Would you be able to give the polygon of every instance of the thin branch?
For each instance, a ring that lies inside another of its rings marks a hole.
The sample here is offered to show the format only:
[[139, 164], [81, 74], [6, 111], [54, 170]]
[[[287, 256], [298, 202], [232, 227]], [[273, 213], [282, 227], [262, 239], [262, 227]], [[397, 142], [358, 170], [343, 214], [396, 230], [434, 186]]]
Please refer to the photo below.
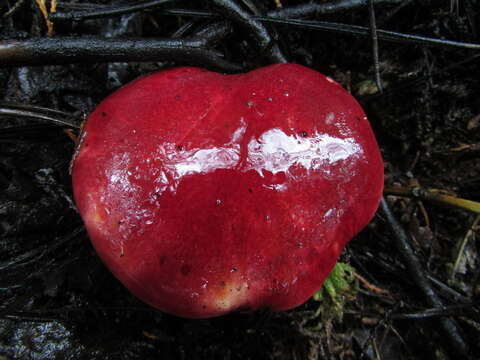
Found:
[[[343, 0], [317, 4], [319, 3], [312, 3], [286, 8], [276, 9], [267, 13], [267, 16], [260, 16], [256, 15], [248, 16], [249, 21], [256, 21], [294, 26], [307, 29], [344, 33], [352, 35], [367, 36], [371, 33], [369, 28], [361, 26], [328, 22], [300, 20], [291, 18], [299, 18], [306, 17], [317, 14], [322, 14], [333, 13], [365, 6], [369, 0]], [[379, 40], [418, 44], [430, 46], [458, 47], [476, 50], [480, 50], [480, 44], [461, 42], [441, 39], [417, 35], [407, 34], [377, 29], [376, 33]], [[219, 18], [218, 14], [209, 11], [201, 10], [177, 9], [164, 9], [160, 12], [167, 15], [182, 16], [188, 16], [208, 18]], [[401, 4], [403, 0], [375, 0], [371, 1], [376, 5]], [[67, 15], [58, 12], [51, 15], [52, 19], [65, 18], [67, 19]], [[68, 17], [74, 17], [82, 16], [72, 11]], [[103, 8], [97, 12], [108, 12], [110, 8]], [[145, 5], [139, 3], [137, 11]], [[61, 4], [65, 7], [68, 4]]]
[[384, 190], [384, 194], [399, 196], [417, 198], [423, 200], [432, 202], [451, 207], [469, 211], [480, 215], [480, 203], [475, 201], [469, 200], [446, 194], [442, 191], [437, 189], [427, 189], [419, 187], [389, 187]]
[[430, 282], [437, 288], [438, 292], [440, 292], [442, 296], [447, 297], [448, 297], [453, 301], [466, 303], [471, 300], [470, 299], [470, 298], [462, 294], [448, 285], [444, 283], [438, 279], [428, 274], [427, 277]]
[[[272, 62], [286, 62], [286, 59], [279, 49], [278, 45], [274, 42], [265, 26], [257, 21], [232, 0], [213, 0], [214, 5], [228, 18], [239, 24], [250, 33], [254, 34], [260, 45], [260, 47], [267, 55]], [[64, 12], [58, 12], [51, 15], [51, 20], [82, 20], [122, 14], [130, 12], [148, 9], [161, 5], [172, 0], [158, 0], [132, 6], [115, 7], [103, 8], [91, 10]], [[206, 16], [212, 18], [218, 17], [216, 13], [206, 12]], [[197, 16], [203, 16], [204, 12], [192, 13]]]
[[66, 21], [70, 20], [79, 21], [91, 19], [116, 16], [120, 15], [158, 7], [173, 0], [154, 0], [138, 4], [114, 6], [102, 8], [103, 7], [98, 7], [91, 9], [78, 11], [56, 12], [49, 15], [49, 21]]
[[383, 17], [377, 24], [379, 24], [381, 25], [387, 22], [400, 11], [407, 6], [411, 4], [414, 0], [403, 0], [394, 8], [386, 13]]
[[[278, 19], [267, 17], [263, 17], [255, 16], [254, 18], [261, 21], [279, 24], [289, 25], [307, 29], [328, 31], [353, 35], [368, 36], [370, 32], [369, 28], [362, 26], [338, 23], [318, 21], [284, 19]], [[403, 43], [418, 44], [430, 46], [440, 46], [466, 48], [476, 50], [480, 50], [480, 44], [460, 42], [451, 40], [447, 40], [422, 36], [416, 35], [406, 34], [390, 31], [377, 29], [377, 33], [378, 39], [386, 41]]]
[[200, 18], [217, 19], [218, 21], [222, 17], [218, 14], [210, 11], [205, 10], [185, 9], [177, 8], [173, 8], [175, 9], [164, 9], [159, 12], [164, 15], [179, 16], [196, 17]]
[[229, 72], [237, 72], [243, 70], [240, 66], [225, 60], [220, 57], [218, 52], [199, 47], [196, 39], [184, 40], [180, 39], [166, 40], [141, 39], [119, 39], [96, 37], [57, 37], [55, 38], [34, 38], [26, 40], [13, 40], [0, 42], [0, 67], [11, 66], [59, 64], [86, 62], [133, 61], [172, 61], [198, 65]]
[[175, 39], [179, 39], [185, 37], [185, 34], [195, 25], [194, 21], [190, 21], [182, 24], [175, 32], [171, 34], [170, 38]]
[[270, 61], [277, 63], [282, 63], [287, 61], [285, 57], [265, 26], [263, 24], [241, 8], [234, 0], [212, 0], [212, 2], [215, 6], [224, 16], [240, 26], [248, 33], [250, 33], [255, 37], [262, 52], [267, 56]]
[[372, 44], [372, 49], [374, 62], [375, 80], [377, 88], [380, 93], [383, 93], [383, 89], [381, 79], [380, 73], [379, 56], [379, 51], [377, 31], [376, 24], [374, 6], [373, 0], [368, 0], [369, 9], [370, 29], [370, 33]]
[[230, 23], [231, 22], [224, 21], [212, 23], [193, 34], [191, 38], [197, 41], [198, 46], [209, 46], [213, 45], [233, 33], [233, 29]]
[[17, 1], [7, 12], [2, 15], [2, 18], [6, 18], [13, 15], [14, 13], [20, 9], [25, 2], [25, 0], [17, 0]]
[[474, 236], [475, 230], [474, 230], [478, 225], [480, 222], [480, 213], [475, 219], [472, 224], [470, 228], [467, 231], [464, 237], [461, 242], [457, 252], [456, 252], [454, 264], [450, 272], [450, 275], [449, 282], [452, 283], [458, 270], [461, 261], [464, 257], [465, 252], [465, 248], [469, 240]]
[[[268, 16], [279, 18], [300, 18], [318, 15], [329, 14], [349, 10], [366, 6], [369, 0], [339, 0], [337, 1], [331, 1], [322, 3], [312, 2], [295, 6], [278, 9], [268, 12]], [[373, 0], [376, 5], [387, 4], [385, 5], [396, 4], [400, 4], [403, 0]]]
[[442, 317], [455, 315], [456, 316], [460, 316], [465, 315], [465, 312], [469, 311], [478, 314], [478, 310], [474, 308], [480, 305], [480, 302], [471, 302], [469, 303], [461, 304], [449, 306], [445, 306], [440, 308], [433, 308], [427, 309], [421, 312], [407, 313], [402, 313], [392, 314], [390, 317], [393, 319], [413, 319], [418, 320], [423, 319], [427, 319], [435, 317]]
[[35, 0], [40, 11], [44, 18], [47, 28], [48, 35], [52, 35], [53, 33], [53, 23], [48, 19], [49, 13], [49, 12], [46, 5], [45, 0]]
[[[366, 37], [370, 35], [370, 29], [363, 26], [321, 21], [294, 19], [287, 19], [271, 17], [269, 12], [267, 16], [261, 16], [253, 15], [252, 18], [262, 22], [283, 25], [287, 25], [305, 29], [334, 32]], [[480, 44], [455, 41], [436, 38], [418, 35], [400, 33], [398, 32], [377, 29], [377, 36], [379, 40], [401, 43], [416, 44], [428, 46], [437, 46], [463, 48], [475, 50], [480, 50]], [[162, 14], [177, 16], [187, 16], [209, 18], [213, 18], [218, 17], [213, 13], [208, 11], [181, 9], [166, 9], [161, 11]]]
[[480, 58], [480, 52], [469, 57], [440, 69], [433, 71], [426, 75], [420, 76], [413, 79], [403, 81], [396, 85], [385, 90], [383, 94], [374, 94], [365, 96], [360, 98], [359, 102], [363, 104], [369, 101], [372, 101], [382, 96], [382, 97], [394, 95], [398, 94], [399, 91], [406, 89], [410, 89], [414, 88], [419, 84], [423, 82], [428, 81], [434, 76], [440, 75], [457, 68], [463, 67], [467, 64]]
[[49, 122], [55, 125], [71, 127], [71, 128], [80, 129], [79, 122], [74, 120], [70, 114], [55, 110], [36, 106], [29, 106], [25, 105], [4, 103], [0, 103], [0, 116], [30, 118]]
[[365, 288], [377, 294], [391, 297], [391, 293], [387, 290], [379, 287], [373, 284], [356, 272], [354, 272], [353, 275], [355, 277], [362, 283]]
[[[343, 11], [350, 10], [366, 6], [368, 0], [335, 0], [327, 2], [317, 3], [312, 2], [295, 6], [279, 8], [268, 12], [268, 16], [279, 18], [302, 18], [311, 16], [335, 13]], [[84, 3], [80, 4], [74, 3], [62, 3], [57, 6], [68, 11], [58, 12], [52, 16], [51, 20], [81, 20], [85, 19], [85, 15], [97, 12], [98, 14], [103, 13], [101, 16], [110, 16], [118, 14], [119, 9], [131, 9], [135, 11], [149, 10], [151, 6], [146, 6], [146, 4], [152, 3], [152, 8], [155, 1], [148, 2], [132, 6], [112, 6], [97, 4]], [[373, 0], [376, 5], [392, 5], [403, 4], [406, 0]], [[204, 14], [210, 12], [199, 11], [199, 14]], [[216, 15], [211, 13], [208, 18]], [[166, 0], [158, 0], [159, 3]], [[190, 10], [191, 13], [196, 10]]]
[[[394, 235], [395, 244], [400, 256], [403, 260], [411, 277], [418, 287], [428, 305], [436, 308], [440, 308], [444, 307], [442, 301], [433, 289], [431, 284], [428, 280], [424, 269], [420, 260], [415, 253], [410, 243], [409, 237], [390, 209], [386, 199], [382, 196], [381, 205], [381, 209]], [[468, 359], [470, 354], [469, 348], [462, 336], [456, 322], [448, 317], [443, 317], [438, 319], [440, 328], [448, 342], [448, 351], [452, 358], [457, 358]]]

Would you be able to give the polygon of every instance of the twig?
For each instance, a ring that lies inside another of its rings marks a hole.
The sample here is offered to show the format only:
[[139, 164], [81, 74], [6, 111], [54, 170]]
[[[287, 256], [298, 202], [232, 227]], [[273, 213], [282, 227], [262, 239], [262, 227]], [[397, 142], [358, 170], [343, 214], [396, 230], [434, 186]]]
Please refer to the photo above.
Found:
[[[266, 17], [254, 16], [255, 19], [265, 22], [296, 26], [302, 28], [316, 30], [329, 31], [353, 35], [368, 36], [370, 31], [369, 28], [362, 26], [329, 22], [304, 20], [282, 19], [278, 19], [270, 17]], [[378, 39], [386, 41], [403, 43], [418, 44], [429, 46], [457, 47], [475, 50], [480, 50], [480, 44], [454, 41], [409, 34], [405, 34], [396, 32], [377, 29], [377, 33]]]
[[48, 35], [52, 35], [53, 33], [53, 24], [49, 19], [49, 13], [46, 6], [45, 0], [35, 0], [39, 9], [43, 16], [45, 20], [47, 28]]
[[[253, 15], [248, 17], [250, 21], [254, 20], [257, 21], [288, 25], [310, 29], [335, 32], [363, 36], [367, 36], [371, 33], [369, 28], [361, 26], [328, 22], [300, 20], [298, 18], [306, 17], [317, 14], [323, 14], [334, 13], [350, 9], [366, 6], [368, 0], [341, 0], [324, 3], [310, 3], [298, 6], [278, 9], [268, 12], [266, 16]], [[456, 47], [480, 50], [480, 44], [461, 42], [416, 35], [395, 32], [377, 29], [377, 36], [379, 40], [420, 44], [428, 46], [433, 46]], [[184, 16], [189, 16], [211, 18], [220, 18], [217, 14], [209, 11], [201, 10], [177, 9], [165, 9], [160, 12], [167, 15]], [[58, 12], [50, 15], [53, 19], [82, 17], [82, 15], [71, 11], [68, 16], [64, 13]], [[401, 4], [403, 0], [373, 0], [374, 5], [395, 4]], [[108, 12], [109, 10], [106, 8], [98, 11]], [[139, 4], [137, 12], [144, 4]]]
[[78, 146], [80, 141], [79, 138], [79, 136], [70, 129], [63, 129], [64, 133], [70, 138], [75, 145], [76, 146]]
[[386, 13], [380, 21], [376, 23], [381, 25], [387, 22], [395, 15], [401, 10], [412, 3], [415, 0], [403, 0], [403, 1], [399, 3], [396, 7]]
[[458, 302], [462, 302], [467, 303], [470, 299], [466, 296], [462, 294], [448, 285], [444, 283], [438, 279], [432, 276], [427, 274], [427, 277], [430, 282], [434, 285], [441, 294], [441, 295], [445, 297], [449, 297], [452, 301]]
[[192, 37], [198, 44], [198, 46], [205, 46], [203, 47], [211, 46], [233, 33], [233, 29], [230, 22], [225, 21], [223, 22], [216, 22], [209, 25], [193, 34]]
[[[229, 18], [241, 25], [249, 31], [253, 32], [259, 42], [262, 49], [267, 52], [271, 60], [275, 62], [285, 62], [286, 60], [278, 47], [273, 41], [265, 27], [240, 8], [233, 0], [214, 0], [213, 3]], [[79, 21], [88, 19], [112, 16], [153, 8], [173, 0], [157, 0], [131, 6], [126, 6], [114, 7], [67, 12], [59, 12], [52, 14], [50, 20], [58, 21], [73, 20]], [[215, 14], [209, 12], [209, 16], [213, 17]]]
[[[441, 308], [444, 306], [441, 300], [433, 289], [431, 284], [427, 279], [426, 274], [420, 261], [410, 244], [410, 239], [406, 232], [397, 220], [390, 209], [386, 199], [382, 196], [381, 205], [381, 209], [384, 214], [389, 225], [394, 235], [395, 244], [399, 253], [403, 260], [411, 277], [418, 287], [428, 305], [437, 308]], [[453, 358], [461, 358], [468, 359], [470, 354], [469, 348], [463, 339], [457, 324], [454, 320], [446, 317], [438, 318], [440, 328], [448, 342], [448, 352]]]
[[472, 0], [469, 0], [465, 1], [465, 12], [469, 21], [471, 30], [472, 32], [473, 38], [477, 38], [478, 36], [478, 30], [477, 23], [478, 23], [476, 19], [477, 18], [478, 8], [476, 4], [472, 4]]
[[473, 237], [475, 229], [478, 225], [480, 222], [480, 215], [477, 215], [471, 226], [466, 233], [458, 249], [458, 251], [455, 257], [454, 265], [453, 266], [450, 273], [449, 282], [453, 282], [454, 279], [459, 267], [461, 261], [465, 252], [464, 252], [467, 242], [468, 244], [469, 239]]
[[[401, 276], [405, 273], [405, 269], [404, 265], [391, 259], [385, 259], [380, 256], [367, 252], [361, 255], [361, 257], [375, 263], [386, 273], [399, 278], [410, 286], [413, 280]], [[453, 302], [466, 302], [470, 301], [469, 297], [464, 295], [430, 274], [427, 274], [427, 279], [432, 283], [439, 294]], [[387, 244], [391, 239], [376, 233], [376, 236]], [[352, 260], [356, 262], [355, 264], [356, 268], [361, 264], [352, 257]], [[362, 271], [366, 271], [363, 268]]]
[[370, 343], [371, 341], [373, 345], [377, 334], [378, 329], [385, 326], [385, 324], [390, 323], [390, 315], [395, 309], [398, 305], [395, 305], [395, 307], [387, 310], [382, 319], [379, 319], [375, 326], [372, 328], [368, 336], [365, 340], [361, 350], [361, 358], [363, 358], [367, 351], [369, 341]]
[[437, 189], [426, 189], [419, 187], [389, 187], [384, 189], [384, 194], [389, 195], [417, 198], [423, 200], [434, 202], [439, 204], [466, 210], [480, 215], [480, 203], [475, 201], [460, 198], [442, 193], [442, 191]]
[[404, 81], [398, 85], [390, 87], [385, 90], [383, 94], [374, 94], [366, 96], [359, 99], [359, 102], [363, 104], [367, 102], [372, 101], [380, 97], [385, 97], [394, 95], [398, 95], [398, 92], [406, 89], [410, 89], [414, 88], [419, 84], [423, 82], [431, 80], [431, 77], [447, 73], [448, 71], [462, 67], [471, 62], [480, 59], [480, 54], [478, 53], [473, 55], [462, 60], [440, 69], [431, 72], [427, 75], [419, 76], [413, 79]]
[[[288, 25], [306, 29], [323, 31], [327, 31], [352, 35], [365, 36], [369, 36], [371, 30], [367, 27], [340, 23], [295, 19], [287, 19], [280, 17], [274, 17], [270, 11], [266, 16], [252, 15], [252, 19], [267, 23]], [[454, 47], [476, 50], [480, 50], [480, 44], [455, 41], [417, 35], [407, 34], [391, 31], [377, 29], [377, 36], [379, 40], [401, 43], [418, 44], [429, 46]], [[161, 11], [164, 14], [178, 16], [188, 16], [208, 18], [213, 18], [217, 17], [214, 13], [207, 11], [199, 10], [177, 9], [166, 9]]]
[[253, 2], [256, 0], [237, 0], [239, 1], [250, 10], [251, 13], [256, 15], [260, 15], [261, 13], [259, 9], [255, 3]]
[[259, 21], [245, 11], [233, 0], [213, 0], [211, 1], [221, 13], [229, 19], [236, 23], [254, 36], [260, 49], [272, 63], [282, 63], [287, 61], [277, 44], [272, 38], [266, 27]]
[[190, 21], [184, 23], [170, 35], [170, 39], [171, 38], [179, 39], [185, 37], [185, 34], [196, 24], [192, 21]]
[[103, 7], [97, 7], [93, 9], [77, 11], [62, 12], [58, 12], [50, 14], [49, 19], [51, 21], [65, 21], [70, 20], [79, 21], [91, 19], [116, 16], [120, 15], [153, 8], [160, 6], [164, 4], [173, 1], [171, 0], [154, 0], [138, 4], [130, 5], [113, 6], [109, 7], [101, 8]]
[[380, 93], [383, 93], [383, 89], [380, 74], [379, 53], [378, 40], [376, 24], [374, 6], [373, 0], [368, 0], [369, 9], [370, 27], [370, 33], [372, 44], [373, 59], [374, 61], [375, 80], [377, 88]]
[[12, 15], [21, 8], [21, 7], [25, 2], [25, 0], [17, 0], [17, 1], [6, 13], [2, 15], [2, 18], [6, 18]]
[[[317, 3], [312, 2], [295, 6], [287, 7], [278, 7], [274, 10], [268, 12], [268, 16], [280, 18], [300, 18], [318, 15], [334, 13], [349, 10], [366, 6], [368, 0], [336, 0], [327, 2]], [[56, 13], [51, 15], [51, 20], [82, 20], [91, 14], [98, 13], [98, 17], [105, 16], [111, 16], [119, 14], [119, 9], [137, 11], [147, 10], [151, 7], [148, 4], [152, 3], [152, 7], [157, 6], [153, 4], [156, 1], [151, 1], [146, 3], [130, 6], [113, 6], [85, 3], [81, 4], [71, 3], [62, 3], [60, 8], [69, 10]], [[388, 5], [403, 4], [406, 0], [373, 0], [376, 5]], [[156, 0], [160, 3], [167, 0]], [[210, 13], [209, 18], [216, 14]], [[275, 0], [276, 3], [280, 3], [280, 0]], [[199, 13], [208, 13], [201, 10]], [[193, 13], [195, 10], [191, 10]]]
[[[278, 9], [269, 12], [268, 15], [272, 17], [283, 18], [300, 18], [317, 15], [329, 14], [349, 10], [366, 6], [368, 0], [334, 0], [336, 1], [322, 2], [311, 2], [295, 6]], [[373, 0], [376, 5], [385, 4], [400, 4], [403, 0]]]
[[436, 317], [442, 317], [455, 315], [460, 316], [464, 314], [466, 309], [477, 314], [478, 312], [474, 307], [480, 306], [480, 303], [476, 302], [470, 303], [454, 305], [450, 306], [446, 306], [439, 308], [433, 308], [427, 309], [421, 312], [407, 313], [402, 313], [392, 314], [391, 317], [393, 319], [413, 319], [417, 320], [422, 319], [426, 319]]
[[76, 121], [72, 119], [71, 113], [70, 114], [55, 110], [36, 106], [23, 105], [17, 104], [0, 103], [0, 116], [20, 117], [25, 118], [31, 118], [49, 122], [61, 126], [65, 126], [70, 127], [75, 129], [79, 129], [80, 127]]
[[34, 38], [26, 40], [13, 40], [0, 42], [0, 67], [10, 66], [60, 64], [87, 62], [132, 61], [171, 61], [194, 64], [228, 72], [237, 72], [243, 70], [240, 66], [222, 59], [217, 52], [200, 47], [196, 39], [155, 40], [151, 39], [119, 39], [95, 37], [58, 37], [54, 38]]
[[283, 6], [281, 0], [274, 0], [275, 4], [277, 8], [282, 8]]
[[51, 14], [56, 12], [57, 10], [57, 0], [51, 0], [50, 13]]
[[381, 288], [371, 283], [358, 273], [354, 272], [353, 275], [355, 277], [368, 289], [375, 293], [379, 294], [380, 295], [391, 296], [390, 292], [387, 290]]

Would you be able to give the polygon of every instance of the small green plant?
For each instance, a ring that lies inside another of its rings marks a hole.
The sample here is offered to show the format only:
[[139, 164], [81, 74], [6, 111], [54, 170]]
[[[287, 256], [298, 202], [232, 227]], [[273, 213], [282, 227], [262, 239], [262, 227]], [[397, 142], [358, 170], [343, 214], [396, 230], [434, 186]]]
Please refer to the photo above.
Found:
[[316, 312], [316, 316], [321, 316], [322, 319], [341, 320], [343, 317], [343, 311], [346, 302], [354, 298], [356, 294], [357, 288], [355, 284], [354, 268], [346, 263], [338, 262], [333, 269], [329, 276], [325, 281], [323, 287], [313, 295], [313, 299], [319, 302], [319, 307]]

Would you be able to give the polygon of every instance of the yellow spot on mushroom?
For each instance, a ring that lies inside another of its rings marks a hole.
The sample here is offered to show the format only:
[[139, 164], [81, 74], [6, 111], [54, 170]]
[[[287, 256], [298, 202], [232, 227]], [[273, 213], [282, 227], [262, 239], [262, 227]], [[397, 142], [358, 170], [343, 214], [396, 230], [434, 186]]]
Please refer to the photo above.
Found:
[[98, 226], [99, 225], [103, 224], [104, 220], [102, 215], [99, 210], [95, 204], [93, 204], [93, 205], [88, 211], [86, 216], [85, 217], [87, 222], [92, 223]]
[[108, 217], [108, 213], [107, 209], [102, 206], [98, 204], [93, 200], [89, 202], [89, 206], [84, 217], [84, 221], [89, 229], [96, 229], [103, 233], [106, 233]]
[[249, 287], [247, 281], [234, 281], [222, 282], [216, 287], [216, 291], [212, 295], [212, 301], [217, 309], [228, 311], [233, 310], [247, 304], [249, 299]]

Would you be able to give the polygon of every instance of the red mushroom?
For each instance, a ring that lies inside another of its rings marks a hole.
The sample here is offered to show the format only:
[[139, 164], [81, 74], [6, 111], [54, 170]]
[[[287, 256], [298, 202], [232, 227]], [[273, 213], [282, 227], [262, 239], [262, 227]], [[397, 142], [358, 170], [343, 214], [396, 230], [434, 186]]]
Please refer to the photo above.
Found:
[[339, 84], [319, 73], [299, 65], [278, 64], [237, 75], [223, 75], [196, 68], [179, 68], [145, 76], [120, 89], [104, 100], [88, 118], [73, 167], [73, 188], [76, 202], [96, 251], [116, 277], [136, 296], [160, 310], [183, 317], [198, 318], [218, 316], [236, 310], [269, 308], [275, 311], [290, 309], [303, 303], [320, 288], [347, 243], [370, 221], [378, 206], [383, 187], [383, 163], [375, 137], [361, 107]]

